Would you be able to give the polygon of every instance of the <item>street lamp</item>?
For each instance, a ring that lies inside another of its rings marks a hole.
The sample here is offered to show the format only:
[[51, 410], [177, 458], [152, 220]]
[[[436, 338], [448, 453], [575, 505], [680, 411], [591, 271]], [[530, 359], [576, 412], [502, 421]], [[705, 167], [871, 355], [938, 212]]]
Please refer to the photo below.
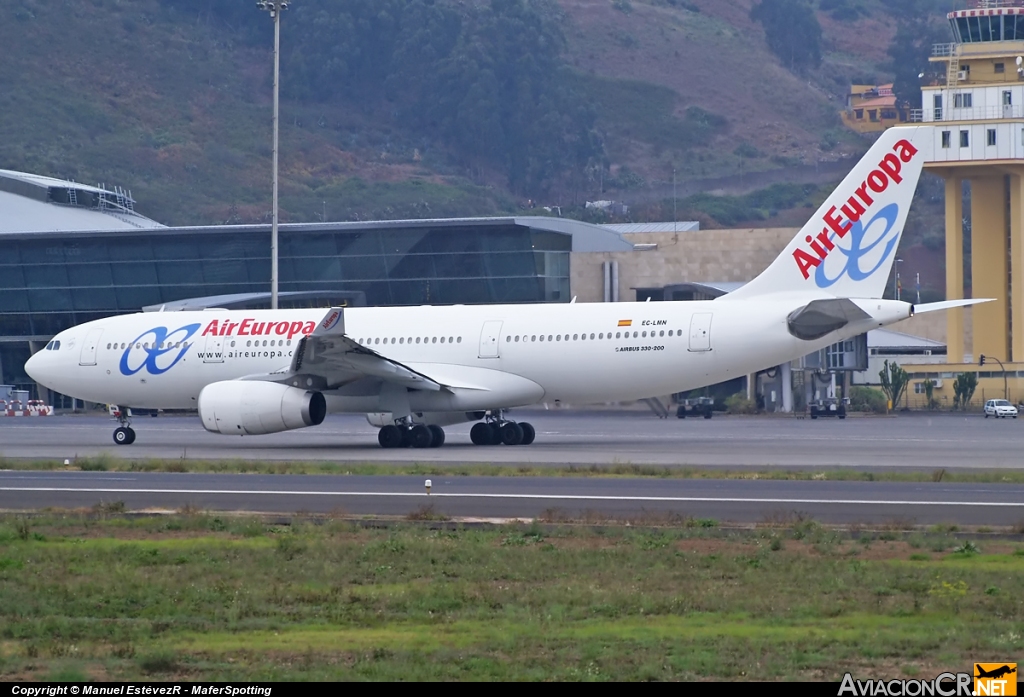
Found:
[[279, 72], [280, 40], [280, 17], [282, 11], [288, 9], [289, 4], [288, 0], [257, 0], [257, 9], [269, 11], [274, 23], [274, 66], [273, 89], [273, 190], [272, 217], [271, 262], [271, 309], [278, 310], [278, 143], [279, 121]]
[[984, 366], [987, 359], [988, 360], [995, 360], [999, 364], [1003, 374], [1004, 382], [1004, 399], [1008, 399], [1008, 392], [1007, 377], [1005, 369], [1003, 365], [999, 359], [993, 356], [987, 356], [981, 353], [979, 362], [979, 366]]
[[896, 300], [900, 300], [899, 274], [898, 270], [898, 266], [903, 260], [900, 258], [896, 258], [894, 264], [894, 297]]

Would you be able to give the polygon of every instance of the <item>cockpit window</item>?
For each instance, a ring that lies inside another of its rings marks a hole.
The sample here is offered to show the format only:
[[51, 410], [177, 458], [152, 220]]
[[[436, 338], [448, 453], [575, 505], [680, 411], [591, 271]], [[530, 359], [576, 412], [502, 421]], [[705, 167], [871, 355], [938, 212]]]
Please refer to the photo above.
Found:
[[46, 346], [44, 350], [58, 350], [60, 347], [60, 341], [50, 341]]
[[61, 342], [58, 340], [53, 342], [53, 349], [51, 350], [59, 350]]

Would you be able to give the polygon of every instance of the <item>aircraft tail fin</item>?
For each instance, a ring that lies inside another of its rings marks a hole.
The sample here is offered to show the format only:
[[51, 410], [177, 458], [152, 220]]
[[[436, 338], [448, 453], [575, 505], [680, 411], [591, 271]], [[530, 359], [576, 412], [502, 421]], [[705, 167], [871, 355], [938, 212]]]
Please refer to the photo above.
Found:
[[924, 162], [930, 154], [932, 143], [929, 129], [924, 127], [893, 127], [884, 132], [771, 265], [751, 282], [722, 298], [734, 299], [779, 292], [819, 291], [839, 297], [880, 298], [884, 290]]

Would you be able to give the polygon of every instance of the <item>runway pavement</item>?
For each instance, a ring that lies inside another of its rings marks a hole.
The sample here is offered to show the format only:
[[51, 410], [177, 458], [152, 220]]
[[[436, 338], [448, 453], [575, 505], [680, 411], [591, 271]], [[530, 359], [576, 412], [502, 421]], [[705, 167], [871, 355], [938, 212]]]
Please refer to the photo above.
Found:
[[603, 517], [656, 517], [670, 514], [735, 522], [755, 523], [800, 514], [827, 523], [898, 523], [902, 525], [948, 523], [967, 525], [1011, 526], [1024, 521], [1024, 485], [744, 480], [716, 480], [514, 477], [432, 477], [429, 495], [423, 477], [395, 476], [243, 475], [200, 474], [0, 471], [0, 510], [22, 510], [46, 507], [78, 508], [121, 501], [128, 510], [176, 510], [186, 506], [215, 511], [244, 511], [292, 514], [300, 512], [404, 516], [430, 506], [433, 514], [464, 518]]
[[362, 416], [332, 415], [321, 426], [265, 436], [239, 437], [215, 435], [204, 431], [197, 417], [137, 417], [133, 423], [138, 439], [132, 446], [116, 446], [110, 438], [116, 424], [105, 416], [73, 416], [0, 418], [0, 456], [18, 458], [68, 458], [106, 453], [117, 458], [319, 460], [362, 462], [528, 463], [546, 465], [634, 463], [669, 466], [784, 467], [906, 467], [925, 468], [1024, 468], [1024, 419], [987, 420], [978, 415], [917, 415], [832, 419], [715, 416], [711, 419], [658, 419], [642, 412], [522, 411], [514, 412], [513, 417], [533, 423], [538, 433], [533, 446], [473, 446], [468, 438], [470, 424], [446, 427], [447, 443], [442, 449], [382, 450], [376, 443], [376, 430]]
[[[993, 420], [974, 415], [909, 415], [821, 420], [766, 417], [716, 417], [712, 419], [661, 420], [640, 412], [535, 411], [516, 412], [515, 417], [535, 424], [538, 442], [530, 446], [473, 446], [468, 439], [469, 424], [447, 428], [448, 442], [440, 449], [381, 450], [376, 444], [376, 430], [361, 417], [333, 415], [320, 427], [266, 436], [238, 438], [205, 433], [196, 417], [136, 417], [137, 442], [131, 446], [115, 446], [109, 439], [115, 423], [101, 415], [0, 419], [0, 456], [10, 458], [72, 458], [102, 454], [135, 459], [160, 458], [407, 463], [525, 463], [554, 466], [626, 463], [658, 465], [751, 468], [828, 468], [832, 467], [941, 469], [1021, 467], [1024, 420]], [[560, 478], [457, 477], [433, 478], [429, 498], [420, 477], [158, 474], [0, 471], [0, 508], [88, 507], [100, 502], [123, 501], [128, 508], [174, 510], [190, 505], [209, 510], [293, 513], [305, 511], [404, 516], [430, 504], [437, 513], [458, 517], [531, 518], [546, 513], [624, 517], [667, 514], [740, 522], [755, 522], [797, 512], [825, 522], [992, 525], [1016, 525], [1024, 522], [1024, 487], [1017, 485], [971, 485], [866, 482]]]

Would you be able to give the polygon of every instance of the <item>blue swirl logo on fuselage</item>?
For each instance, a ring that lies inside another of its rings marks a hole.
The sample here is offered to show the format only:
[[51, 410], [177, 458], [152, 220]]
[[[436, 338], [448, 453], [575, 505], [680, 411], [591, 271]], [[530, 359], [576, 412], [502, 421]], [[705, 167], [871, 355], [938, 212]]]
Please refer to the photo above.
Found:
[[122, 374], [128, 376], [133, 375], [143, 370], [153, 375], [165, 373], [182, 359], [191, 346], [188, 340], [200, 327], [198, 322], [170, 331], [165, 327], [155, 327], [144, 332], [128, 345], [121, 358], [119, 367]]
[[[828, 288], [840, 280], [846, 275], [853, 281], [858, 282], [868, 278], [878, 271], [894, 252], [900, 236], [895, 227], [899, 212], [898, 204], [892, 203], [882, 208], [865, 224], [860, 221], [853, 223], [846, 236], [850, 245], [848, 249], [837, 245], [834, 252], [840, 252], [845, 258], [845, 265], [834, 278], [826, 276], [825, 261], [818, 265], [815, 272], [815, 283], [820, 288]], [[871, 253], [884, 242], [884, 246], [876, 263], [869, 269], [862, 269], [861, 259]], [[885, 228], [872, 241], [865, 243], [865, 235], [879, 219], [885, 222]], [[835, 244], [837, 236], [833, 232], [829, 239]]]

